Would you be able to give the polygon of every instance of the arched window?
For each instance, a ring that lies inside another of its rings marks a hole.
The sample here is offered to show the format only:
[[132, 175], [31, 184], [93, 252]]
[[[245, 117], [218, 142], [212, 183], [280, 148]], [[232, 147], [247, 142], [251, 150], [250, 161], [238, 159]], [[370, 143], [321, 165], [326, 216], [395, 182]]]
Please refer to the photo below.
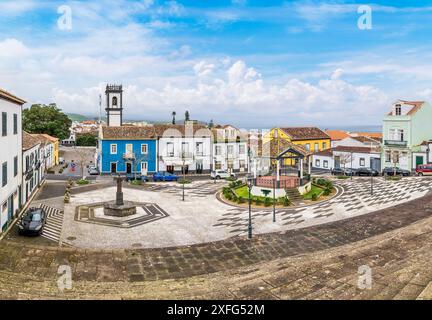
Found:
[[112, 100], [112, 104], [113, 106], [117, 106], [118, 105], [118, 101], [117, 97], [113, 97]]

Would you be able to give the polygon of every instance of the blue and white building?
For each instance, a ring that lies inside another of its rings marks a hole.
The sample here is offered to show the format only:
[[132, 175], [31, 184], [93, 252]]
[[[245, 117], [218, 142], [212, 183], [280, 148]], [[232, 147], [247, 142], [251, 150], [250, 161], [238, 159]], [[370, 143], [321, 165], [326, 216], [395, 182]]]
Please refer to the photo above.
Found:
[[106, 86], [106, 98], [107, 126], [100, 127], [97, 161], [101, 174], [138, 174], [147, 175], [158, 171], [157, 150], [157, 136], [154, 128], [150, 126], [123, 126], [123, 91], [122, 86], [112, 85]]

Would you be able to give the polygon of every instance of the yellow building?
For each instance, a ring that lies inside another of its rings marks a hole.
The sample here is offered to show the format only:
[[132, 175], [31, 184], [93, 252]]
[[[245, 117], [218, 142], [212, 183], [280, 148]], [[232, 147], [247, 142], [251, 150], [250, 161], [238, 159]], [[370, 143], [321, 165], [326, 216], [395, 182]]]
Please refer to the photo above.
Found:
[[[272, 140], [278, 143], [283, 140], [289, 141], [296, 145], [300, 145], [313, 153], [325, 150], [331, 147], [331, 141], [330, 137], [325, 132], [320, 129], [316, 127], [289, 127], [285, 128], [273, 128], [270, 132], [265, 135], [264, 141], [267, 142]], [[284, 165], [293, 165], [295, 164], [292, 159], [287, 159], [284, 161]]]

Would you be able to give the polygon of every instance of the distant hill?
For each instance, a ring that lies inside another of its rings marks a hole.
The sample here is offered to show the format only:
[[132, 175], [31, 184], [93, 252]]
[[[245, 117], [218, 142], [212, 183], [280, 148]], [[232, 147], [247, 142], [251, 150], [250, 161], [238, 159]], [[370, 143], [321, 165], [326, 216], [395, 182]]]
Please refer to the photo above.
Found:
[[88, 117], [83, 115], [71, 113], [66, 113], [66, 114], [71, 120], [72, 121], [76, 121], [80, 122], [88, 119]]

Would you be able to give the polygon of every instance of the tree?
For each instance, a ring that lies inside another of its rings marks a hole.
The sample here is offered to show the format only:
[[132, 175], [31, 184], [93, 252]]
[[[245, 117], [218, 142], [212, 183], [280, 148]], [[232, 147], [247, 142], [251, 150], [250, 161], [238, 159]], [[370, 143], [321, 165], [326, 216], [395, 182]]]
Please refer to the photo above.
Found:
[[210, 129], [214, 127], [214, 124], [213, 119], [211, 119], [208, 125], [208, 129], [209, 127]]
[[172, 113], [172, 124], [175, 125], [176, 123], [176, 118], [175, 120], [176, 114], [176, 113], [174, 110]]
[[94, 134], [88, 133], [83, 134], [77, 135], [76, 144], [78, 146], [97, 146], [97, 138]]
[[43, 133], [48, 134], [61, 140], [68, 138], [70, 134], [70, 129], [72, 122], [67, 115], [62, 112], [57, 106], [56, 104], [45, 105], [37, 104], [33, 104], [30, 108], [23, 111], [23, 130], [35, 134], [39, 134]]
[[189, 121], [190, 119], [190, 115], [189, 111], [186, 111], [185, 114], [185, 121]]
[[346, 164], [351, 163], [355, 160], [355, 158], [352, 153], [342, 153], [339, 155], [340, 163], [341, 165], [342, 163], [344, 170], [346, 166]]

